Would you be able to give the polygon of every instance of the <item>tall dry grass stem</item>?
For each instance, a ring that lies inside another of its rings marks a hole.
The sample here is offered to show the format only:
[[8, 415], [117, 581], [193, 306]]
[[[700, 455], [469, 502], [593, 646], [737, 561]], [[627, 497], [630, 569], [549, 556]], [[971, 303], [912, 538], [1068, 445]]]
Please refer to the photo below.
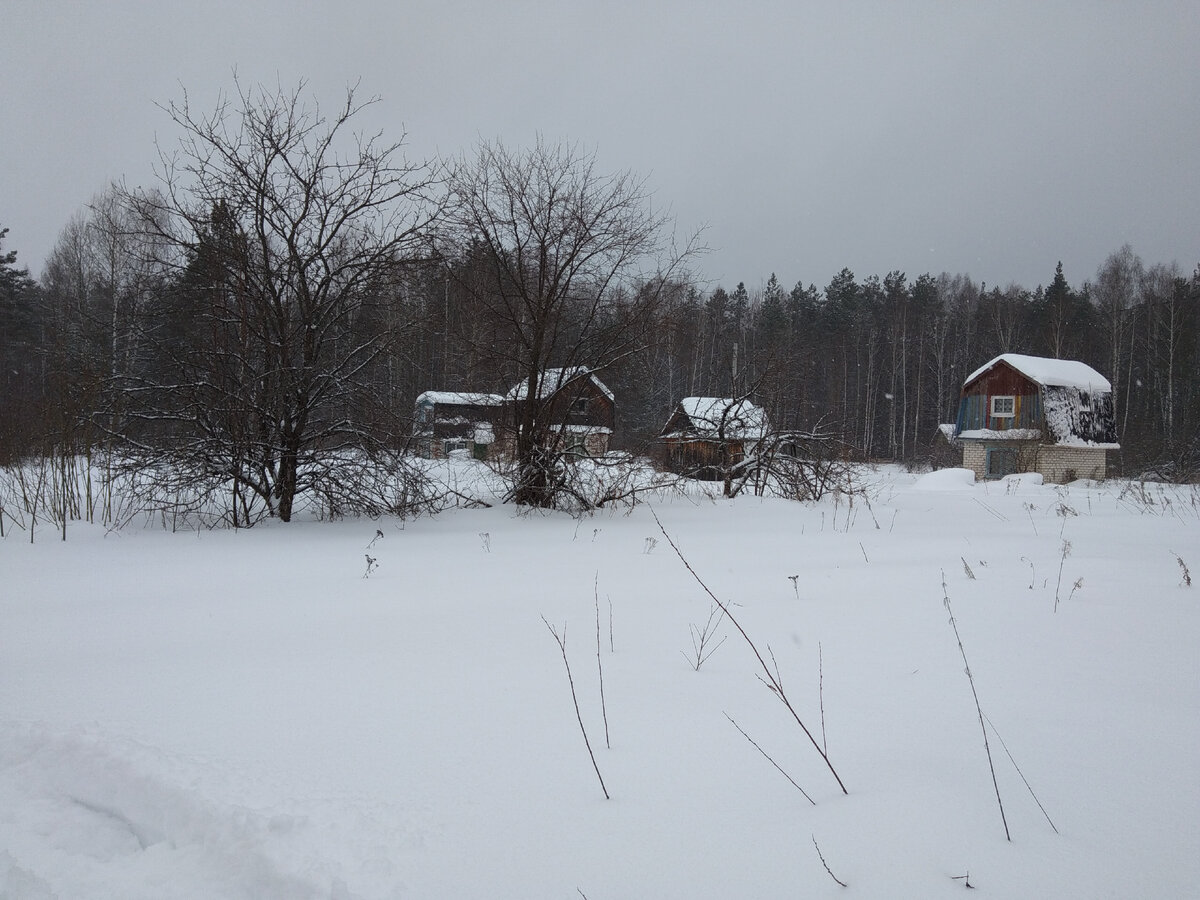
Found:
[[721, 610], [737, 630], [753, 653], [766, 677], [764, 681], [784, 705], [822, 759], [843, 793], [848, 795], [848, 791], [828, 756], [804, 722], [787, 696], [777, 672], [773, 672], [766, 662], [754, 641], [730, 611], [729, 606], [718, 598], [698, 575], [664, 527], [653, 509], [650, 512], [667, 541], [690, 574], [710, 598]]
[[606, 707], [601, 650], [600, 612], [598, 598], [598, 572], [594, 579], [594, 591], [596, 634], [596, 654], [598, 669], [599, 687], [602, 715], [605, 732], [606, 747], [611, 749]]
[[951, 606], [944, 570], [942, 570], [942, 582], [944, 598], [944, 605], [949, 615], [949, 622], [955, 634], [957, 643], [964, 663], [964, 669], [968, 679], [975, 704], [984, 742], [990, 772], [1007, 840], [1011, 842], [1011, 837], [999, 789], [987, 735], [987, 729], [970, 667], [963, 644]]
[[811, 796], [752, 738], [749, 735], [741, 726], [726, 713], [723, 713], [726, 717], [733, 725], [767, 761], [771, 763], [812, 805], [816, 805]]
[[542, 620], [560, 648], [561, 653], [569, 684], [573, 702], [577, 718], [589, 756], [606, 800], [611, 799], [596, 761], [582, 718], [578, 702], [577, 695], [565, 647], [566, 639], [566, 627], [565, 622], [561, 633], [542, 616]]

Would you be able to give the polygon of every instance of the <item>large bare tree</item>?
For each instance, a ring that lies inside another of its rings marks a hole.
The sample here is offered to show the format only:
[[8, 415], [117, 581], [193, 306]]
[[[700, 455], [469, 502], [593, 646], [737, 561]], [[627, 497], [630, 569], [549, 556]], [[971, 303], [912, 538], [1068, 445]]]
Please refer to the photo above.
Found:
[[473, 156], [459, 159], [449, 178], [451, 199], [446, 257], [471, 260], [471, 266], [449, 269], [469, 273], [462, 285], [478, 315], [489, 323], [487, 349], [521, 394], [512, 425], [516, 462], [511, 501], [545, 508], [572, 494], [553, 415], [575, 383], [561, 378], [562, 372], [602, 370], [638, 346], [668, 290], [678, 287], [686, 261], [697, 250], [694, 239], [681, 249], [673, 245], [670, 218], [655, 208], [645, 182], [628, 172], [601, 173], [594, 155], [569, 144], [552, 144], [539, 140], [531, 149], [515, 150], [498, 143], [482, 142]]
[[291, 518], [297, 497], [332, 476], [331, 463], [381, 437], [375, 423], [363, 419], [371, 401], [368, 376], [394, 333], [386, 306], [394, 300], [397, 275], [404, 265], [426, 254], [429, 231], [438, 214], [436, 169], [404, 159], [400, 144], [354, 130], [364, 106], [352, 88], [330, 116], [305, 101], [303, 83], [293, 90], [237, 87], [210, 112], [196, 111], [186, 96], [164, 108], [181, 132], [178, 148], [161, 153], [160, 189], [127, 191], [124, 198], [154, 241], [147, 244], [167, 253], [179, 276], [174, 308], [153, 321], [161, 361], [157, 371], [130, 381], [126, 393], [141, 397], [142, 418], [156, 423], [152, 450], [173, 452], [181, 468], [232, 485], [232, 496], [251, 500], [286, 522]]

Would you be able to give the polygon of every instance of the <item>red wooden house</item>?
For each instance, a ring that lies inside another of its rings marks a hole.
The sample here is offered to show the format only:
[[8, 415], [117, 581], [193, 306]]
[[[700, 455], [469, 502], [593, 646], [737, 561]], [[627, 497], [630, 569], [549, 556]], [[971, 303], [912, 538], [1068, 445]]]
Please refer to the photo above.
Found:
[[997, 478], [1017, 472], [1039, 472], [1047, 481], [1059, 483], [1078, 478], [1103, 478], [1106, 471], [1106, 451], [1118, 449], [1110, 382], [1088, 365], [1081, 362], [1003, 353], [971, 374], [963, 384], [954, 436], [963, 448], [963, 466], [973, 470], [978, 478]]

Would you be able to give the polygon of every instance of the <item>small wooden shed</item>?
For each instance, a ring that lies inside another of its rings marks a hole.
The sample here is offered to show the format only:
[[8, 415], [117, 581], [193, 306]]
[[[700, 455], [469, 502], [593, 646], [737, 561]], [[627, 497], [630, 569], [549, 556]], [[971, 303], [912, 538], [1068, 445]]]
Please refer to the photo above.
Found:
[[682, 399], [669, 417], [660, 434], [660, 440], [664, 447], [666, 467], [672, 471], [702, 479], [720, 479], [728, 469], [742, 461], [767, 434], [769, 425], [765, 410], [745, 398], [686, 397]]
[[418, 396], [415, 404], [414, 437], [419, 455], [435, 459], [448, 457], [453, 450], [466, 450], [479, 459], [487, 459], [502, 419], [504, 399], [501, 395], [481, 393], [434, 391], [427, 391]]
[[1106, 452], [1118, 449], [1111, 386], [1096, 370], [1082, 362], [1004, 353], [969, 375], [962, 388], [954, 437], [962, 446], [963, 466], [974, 471], [977, 478], [992, 479], [1019, 472], [1038, 472], [1049, 482], [1060, 483], [1079, 478], [1104, 478], [1106, 471]]

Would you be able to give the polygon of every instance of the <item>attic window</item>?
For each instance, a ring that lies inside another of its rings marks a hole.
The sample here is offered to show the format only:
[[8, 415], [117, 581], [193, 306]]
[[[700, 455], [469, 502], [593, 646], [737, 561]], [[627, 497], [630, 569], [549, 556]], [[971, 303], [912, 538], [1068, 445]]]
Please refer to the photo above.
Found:
[[991, 417], [1005, 417], [1010, 418], [1015, 416], [1015, 396], [1009, 395], [999, 395], [991, 397]]
[[586, 414], [588, 409], [588, 398], [583, 397], [573, 400], [571, 408], [571, 412], [577, 414]]

